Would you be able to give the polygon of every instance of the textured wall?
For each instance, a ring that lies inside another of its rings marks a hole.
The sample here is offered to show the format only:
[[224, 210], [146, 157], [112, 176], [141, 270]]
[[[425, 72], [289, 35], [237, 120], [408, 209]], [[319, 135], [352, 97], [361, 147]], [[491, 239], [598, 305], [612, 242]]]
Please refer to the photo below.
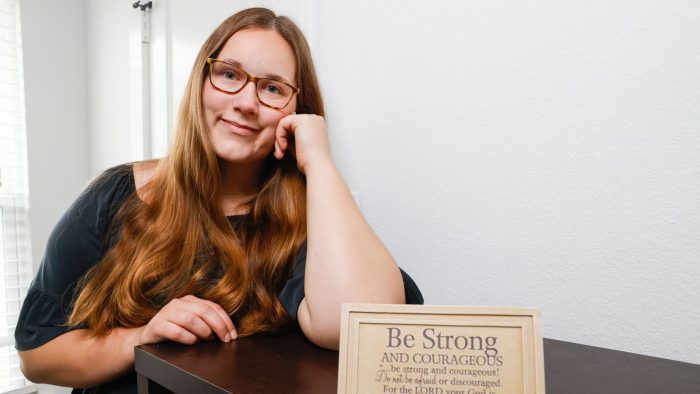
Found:
[[532, 306], [542, 308], [545, 337], [700, 363], [700, 168], [700, 3], [615, 1], [569, 2], [470, 1], [452, 2], [357, 1], [340, 3], [316, 1], [313, 6], [314, 52], [328, 106], [328, 118], [335, 156], [370, 221], [402, 266], [419, 282], [429, 304]]

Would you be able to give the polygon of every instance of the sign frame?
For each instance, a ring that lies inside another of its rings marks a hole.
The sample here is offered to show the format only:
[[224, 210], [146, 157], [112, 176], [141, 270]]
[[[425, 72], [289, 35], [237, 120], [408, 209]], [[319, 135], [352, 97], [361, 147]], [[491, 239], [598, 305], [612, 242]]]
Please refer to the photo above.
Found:
[[[342, 305], [338, 381], [338, 393], [351, 394], [361, 393], [357, 390], [363, 383], [375, 377], [360, 372], [360, 361], [360, 355], [369, 352], [379, 353], [383, 350], [376, 350], [363, 344], [376, 343], [376, 328], [373, 334], [361, 334], [365, 328], [384, 326], [424, 327], [426, 329], [477, 330], [520, 330], [521, 341], [518, 346], [522, 370], [519, 379], [515, 380], [525, 394], [545, 394], [543, 340], [540, 310], [535, 308], [490, 307], [435, 305], [370, 304], [347, 303]], [[473, 390], [472, 392], [495, 392], [489, 390], [483, 391]], [[384, 391], [400, 393], [408, 391]], [[436, 388], [435, 392], [446, 392]]]

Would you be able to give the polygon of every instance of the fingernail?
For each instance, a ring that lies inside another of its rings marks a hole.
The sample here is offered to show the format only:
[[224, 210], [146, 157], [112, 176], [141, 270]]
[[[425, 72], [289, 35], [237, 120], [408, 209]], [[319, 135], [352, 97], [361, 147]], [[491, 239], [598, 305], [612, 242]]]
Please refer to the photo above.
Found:
[[229, 333], [227, 333], [224, 338], [224, 342], [229, 342], [231, 339], [231, 337]]
[[230, 334], [231, 334], [231, 339], [236, 339], [238, 335], [237, 334], [236, 330], [232, 330]]

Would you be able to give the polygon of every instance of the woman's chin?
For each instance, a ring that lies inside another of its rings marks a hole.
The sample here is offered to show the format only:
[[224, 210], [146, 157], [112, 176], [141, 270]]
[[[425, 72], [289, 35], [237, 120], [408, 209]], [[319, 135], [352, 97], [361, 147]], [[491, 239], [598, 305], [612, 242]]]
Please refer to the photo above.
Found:
[[250, 166], [262, 164], [264, 163], [267, 156], [270, 155], [258, 154], [248, 154], [240, 152], [217, 152], [217, 156], [221, 162], [227, 165], [238, 166]]

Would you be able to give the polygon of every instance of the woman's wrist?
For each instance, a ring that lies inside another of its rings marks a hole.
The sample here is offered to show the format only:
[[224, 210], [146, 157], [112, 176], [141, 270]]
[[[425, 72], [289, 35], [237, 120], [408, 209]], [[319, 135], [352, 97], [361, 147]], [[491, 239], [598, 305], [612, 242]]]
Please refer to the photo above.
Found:
[[114, 329], [116, 338], [115, 339], [120, 343], [118, 347], [122, 352], [122, 359], [126, 361], [128, 364], [133, 365], [134, 361], [134, 348], [142, 344], [140, 338], [144, 328], [144, 326], [139, 327], [127, 328], [118, 328]]
[[305, 167], [304, 172], [307, 177], [314, 175], [318, 173], [325, 173], [329, 171], [337, 171], [335, 164], [332, 159], [329, 155], [319, 155], [317, 156], [307, 162]]

